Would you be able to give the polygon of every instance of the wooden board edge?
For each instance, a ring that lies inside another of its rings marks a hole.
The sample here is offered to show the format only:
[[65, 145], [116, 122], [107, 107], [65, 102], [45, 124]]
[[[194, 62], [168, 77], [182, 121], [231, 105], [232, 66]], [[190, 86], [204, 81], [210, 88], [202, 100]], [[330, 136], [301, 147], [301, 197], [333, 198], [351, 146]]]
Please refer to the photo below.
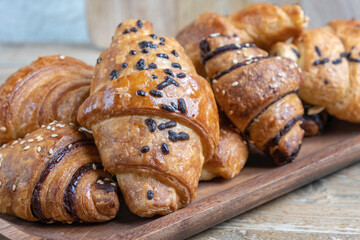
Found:
[[24, 239], [28, 240], [39, 240], [43, 238], [39, 238], [41, 237], [31, 235], [17, 228], [7, 221], [1, 218], [0, 219], [0, 234], [1, 234], [7, 238], [12, 239], [20, 240]]

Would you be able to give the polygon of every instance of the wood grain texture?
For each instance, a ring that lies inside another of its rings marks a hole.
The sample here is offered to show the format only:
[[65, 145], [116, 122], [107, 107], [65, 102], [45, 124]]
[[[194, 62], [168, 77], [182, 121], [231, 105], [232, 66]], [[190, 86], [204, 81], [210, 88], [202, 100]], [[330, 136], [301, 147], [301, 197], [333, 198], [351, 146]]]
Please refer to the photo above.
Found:
[[[201, 183], [197, 195], [196, 201], [188, 207], [168, 216], [146, 219], [140, 218], [130, 213], [123, 202], [121, 211], [117, 219], [108, 223], [98, 224], [89, 224], [67, 225], [60, 224], [50, 225], [28, 222], [13, 217], [0, 215], [0, 234], [11, 239], [69, 238], [86, 239], [92, 238], [107, 239], [115, 239], [137, 237], [148, 239], [184, 238], [200, 232], [281, 195], [350, 164], [360, 159], [360, 125], [349, 124], [341, 122], [334, 122], [323, 136], [305, 139], [299, 158], [293, 163], [279, 168], [275, 167], [259, 155], [254, 154], [244, 170], [239, 176], [231, 180], [216, 179], [210, 182]], [[317, 239], [321, 237], [325, 239], [340, 238], [358, 239], [360, 234], [360, 191], [359, 187], [360, 173], [360, 163], [322, 180], [316, 181], [308, 186], [223, 223], [194, 237], [196, 239]], [[94, 63], [100, 51], [88, 46], [46, 45], [29, 45], [25, 46], [11, 45], [0, 45], [0, 83], [7, 77], [3, 69], [8, 69], [9, 73], [37, 58], [38, 55], [59, 54], [69, 55], [80, 59], [90, 64]]]

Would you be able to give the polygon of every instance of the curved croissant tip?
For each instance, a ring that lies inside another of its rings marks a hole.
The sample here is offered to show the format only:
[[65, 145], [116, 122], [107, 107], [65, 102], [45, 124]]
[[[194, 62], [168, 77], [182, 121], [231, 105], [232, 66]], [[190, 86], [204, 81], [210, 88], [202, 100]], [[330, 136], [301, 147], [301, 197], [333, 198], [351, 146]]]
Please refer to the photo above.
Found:
[[118, 196], [117, 191], [117, 185], [115, 188], [114, 183], [107, 182], [103, 182], [103, 184], [96, 184], [101, 186], [96, 189], [96, 191], [92, 191], [92, 197], [94, 205], [97, 211], [99, 217], [98, 221], [107, 221], [112, 219], [115, 218], [119, 210], [120, 205]]

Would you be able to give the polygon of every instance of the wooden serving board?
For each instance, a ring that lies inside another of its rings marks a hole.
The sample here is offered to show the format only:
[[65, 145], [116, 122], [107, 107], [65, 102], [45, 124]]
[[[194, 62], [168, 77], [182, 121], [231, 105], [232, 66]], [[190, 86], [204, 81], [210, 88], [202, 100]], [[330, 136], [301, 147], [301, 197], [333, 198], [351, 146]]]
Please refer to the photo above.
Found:
[[218, 179], [208, 182], [200, 183], [196, 199], [191, 205], [167, 216], [157, 217], [149, 219], [137, 217], [129, 212], [124, 203], [122, 203], [121, 211], [116, 219], [107, 223], [97, 224], [76, 224], [72, 225], [56, 224], [51, 225], [29, 222], [10, 216], [0, 215], [0, 234], [11, 239], [62, 239], [66, 238], [79, 239], [131, 239], [135, 238], [148, 239], [182, 239], [197, 233], [291, 191], [359, 160], [360, 160], [360, 125], [351, 124], [340, 121], [333, 121], [323, 135], [304, 139], [303, 146], [298, 157], [293, 163], [280, 167], [276, 167], [260, 154], [252, 154], [246, 166], [240, 175], [230, 180]]

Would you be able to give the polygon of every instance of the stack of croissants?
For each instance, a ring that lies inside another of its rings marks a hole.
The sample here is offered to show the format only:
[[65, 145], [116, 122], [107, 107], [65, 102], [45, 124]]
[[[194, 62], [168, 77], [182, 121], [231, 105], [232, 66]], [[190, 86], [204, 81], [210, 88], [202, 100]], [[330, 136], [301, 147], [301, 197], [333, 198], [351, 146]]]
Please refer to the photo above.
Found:
[[279, 166], [294, 160], [299, 153], [304, 135], [317, 135], [323, 130], [329, 114], [346, 121], [360, 124], [360, 20], [334, 20], [323, 28], [305, 30], [309, 20], [298, 5], [286, 5], [281, 8], [267, 3], [252, 5], [226, 17], [213, 13], [204, 13], [180, 31], [175, 39], [155, 35], [150, 22], [134, 19], [126, 20], [118, 25], [109, 48], [102, 52], [93, 67], [71, 57], [60, 55], [42, 57], [12, 74], [0, 88], [0, 165], [0, 212], [31, 221], [54, 222], [103, 222], [115, 218], [120, 208], [120, 195], [132, 213], [145, 217], [168, 214], [188, 205], [194, 200], [199, 181], [211, 180], [216, 177], [231, 178], [239, 174], [249, 156], [249, 146], [260, 150]]

